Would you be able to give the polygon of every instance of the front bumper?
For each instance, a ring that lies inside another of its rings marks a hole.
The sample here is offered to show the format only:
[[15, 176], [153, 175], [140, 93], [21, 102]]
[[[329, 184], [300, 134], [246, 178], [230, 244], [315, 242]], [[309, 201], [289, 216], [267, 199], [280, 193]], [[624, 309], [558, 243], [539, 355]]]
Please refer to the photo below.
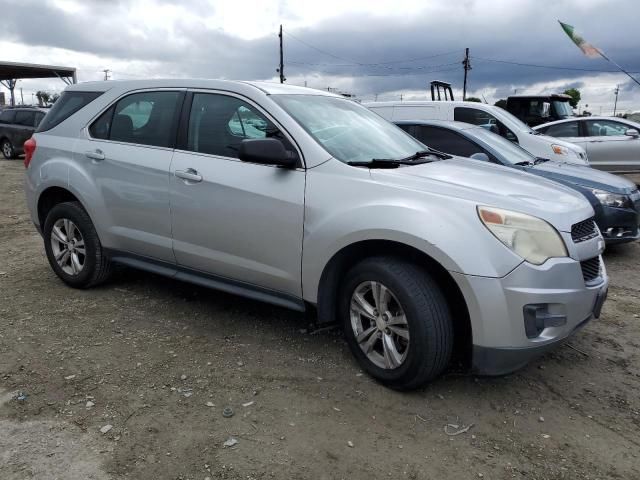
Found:
[[620, 208], [604, 206], [594, 209], [596, 213], [595, 220], [603, 236], [607, 245], [631, 242], [640, 239], [640, 202], [639, 200], [637, 208]]
[[[600, 256], [600, 273], [598, 277], [585, 283], [580, 262], [567, 257], [551, 259], [540, 267], [524, 262], [503, 278], [476, 277], [457, 273], [453, 274], [467, 302], [472, 325], [473, 347], [472, 368], [475, 373], [489, 375], [501, 375], [517, 370], [536, 357], [560, 344], [594, 317], [598, 316], [608, 288], [608, 277]], [[530, 313], [533, 308], [541, 312], [537, 330], [532, 333]]]

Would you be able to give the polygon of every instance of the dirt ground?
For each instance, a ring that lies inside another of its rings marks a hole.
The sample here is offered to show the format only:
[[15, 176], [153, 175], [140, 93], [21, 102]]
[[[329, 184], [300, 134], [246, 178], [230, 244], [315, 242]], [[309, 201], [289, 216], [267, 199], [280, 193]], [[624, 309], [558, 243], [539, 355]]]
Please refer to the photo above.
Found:
[[[563, 346], [518, 373], [497, 379], [451, 373], [420, 392], [398, 393], [376, 384], [358, 369], [338, 331], [306, 334], [304, 317], [296, 313], [144, 273], [125, 270], [104, 286], [87, 291], [71, 290], [55, 277], [46, 261], [41, 240], [28, 218], [22, 191], [23, 166], [19, 161], [0, 161], [0, 479], [272, 479], [363, 479], [386, 478], [435, 479], [574, 479], [640, 479], [640, 243], [609, 250], [605, 258], [613, 285], [602, 315]], [[444, 434], [446, 423], [472, 427], [455, 437]], [[236, 413], [229, 419], [221, 414], [226, 405]], [[235, 446], [223, 446], [231, 438], [238, 440]]]

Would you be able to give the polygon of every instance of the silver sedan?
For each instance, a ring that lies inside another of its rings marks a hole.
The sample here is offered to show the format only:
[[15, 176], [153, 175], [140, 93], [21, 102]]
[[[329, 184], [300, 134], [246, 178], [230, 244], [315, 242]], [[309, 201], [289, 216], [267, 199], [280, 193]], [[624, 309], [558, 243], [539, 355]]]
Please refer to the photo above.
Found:
[[592, 116], [566, 119], [548, 123], [535, 127], [534, 130], [549, 136], [561, 138], [584, 148], [587, 152], [588, 158], [591, 166], [602, 170], [619, 173], [635, 173], [640, 172], [640, 124], [623, 118]]

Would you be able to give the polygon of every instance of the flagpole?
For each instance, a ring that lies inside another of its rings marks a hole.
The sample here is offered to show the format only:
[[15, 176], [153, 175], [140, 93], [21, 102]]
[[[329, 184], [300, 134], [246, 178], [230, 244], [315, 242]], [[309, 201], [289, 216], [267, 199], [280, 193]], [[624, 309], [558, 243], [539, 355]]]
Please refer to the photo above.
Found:
[[627, 75], [630, 78], [637, 84], [640, 85], [640, 81], [639, 81], [635, 78], [628, 72], [619, 65], [614, 61], [606, 56], [603, 52], [598, 49], [597, 50], [598, 52], [601, 57], [613, 64], [621, 71]]

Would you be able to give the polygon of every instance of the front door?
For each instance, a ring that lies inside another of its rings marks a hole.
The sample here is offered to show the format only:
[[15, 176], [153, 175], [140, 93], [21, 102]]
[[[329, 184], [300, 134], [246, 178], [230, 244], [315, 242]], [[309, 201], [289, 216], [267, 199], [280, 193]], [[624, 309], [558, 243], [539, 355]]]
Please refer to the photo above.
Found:
[[280, 138], [289, 150], [296, 151], [276, 126], [258, 107], [239, 97], [225, 94], [195, 92], [192, 97], [189, 116], [181, 126], [184, 144], [176, 151], [171, 165], [170, 195], [174, 253], [179, 265], [211, 274], [292, 295], [301, 296], [301, 266], [304, 208], [305, 172], [302, 168], [288, 169], [242, 162], [237, 157], [240, 142], [245, 139], [271, 137]]
[[594, 167], [610, 171], [631, 171], [640, 169], [640, 138], [626, 135], [625, 132], [632, 127], [626, 124], [612, 120], [605, 119], [584, 120], [586, 139], [586, 147], [590, 162]]
[[[74, 149], [77, 161], [84, 164], [89, 177], [95, 181], [100, 192], [100, 199], [104, 204], [97, 207], [103, 216], [99, 223], [104, 230], [101, 234], [103, 244], [107, 247], [164, 261], [175, 263], [172, 246], [169, 206], [169, 169], [173, 153], [178, 116], [177, 111], [185, 92], [173, 91], [146, 91], [128, 95], [119, 100], [92, 123], [83, 137], [78, 140]], [[86, 178], [69, 179], [77, 188], [82, 189]]]

